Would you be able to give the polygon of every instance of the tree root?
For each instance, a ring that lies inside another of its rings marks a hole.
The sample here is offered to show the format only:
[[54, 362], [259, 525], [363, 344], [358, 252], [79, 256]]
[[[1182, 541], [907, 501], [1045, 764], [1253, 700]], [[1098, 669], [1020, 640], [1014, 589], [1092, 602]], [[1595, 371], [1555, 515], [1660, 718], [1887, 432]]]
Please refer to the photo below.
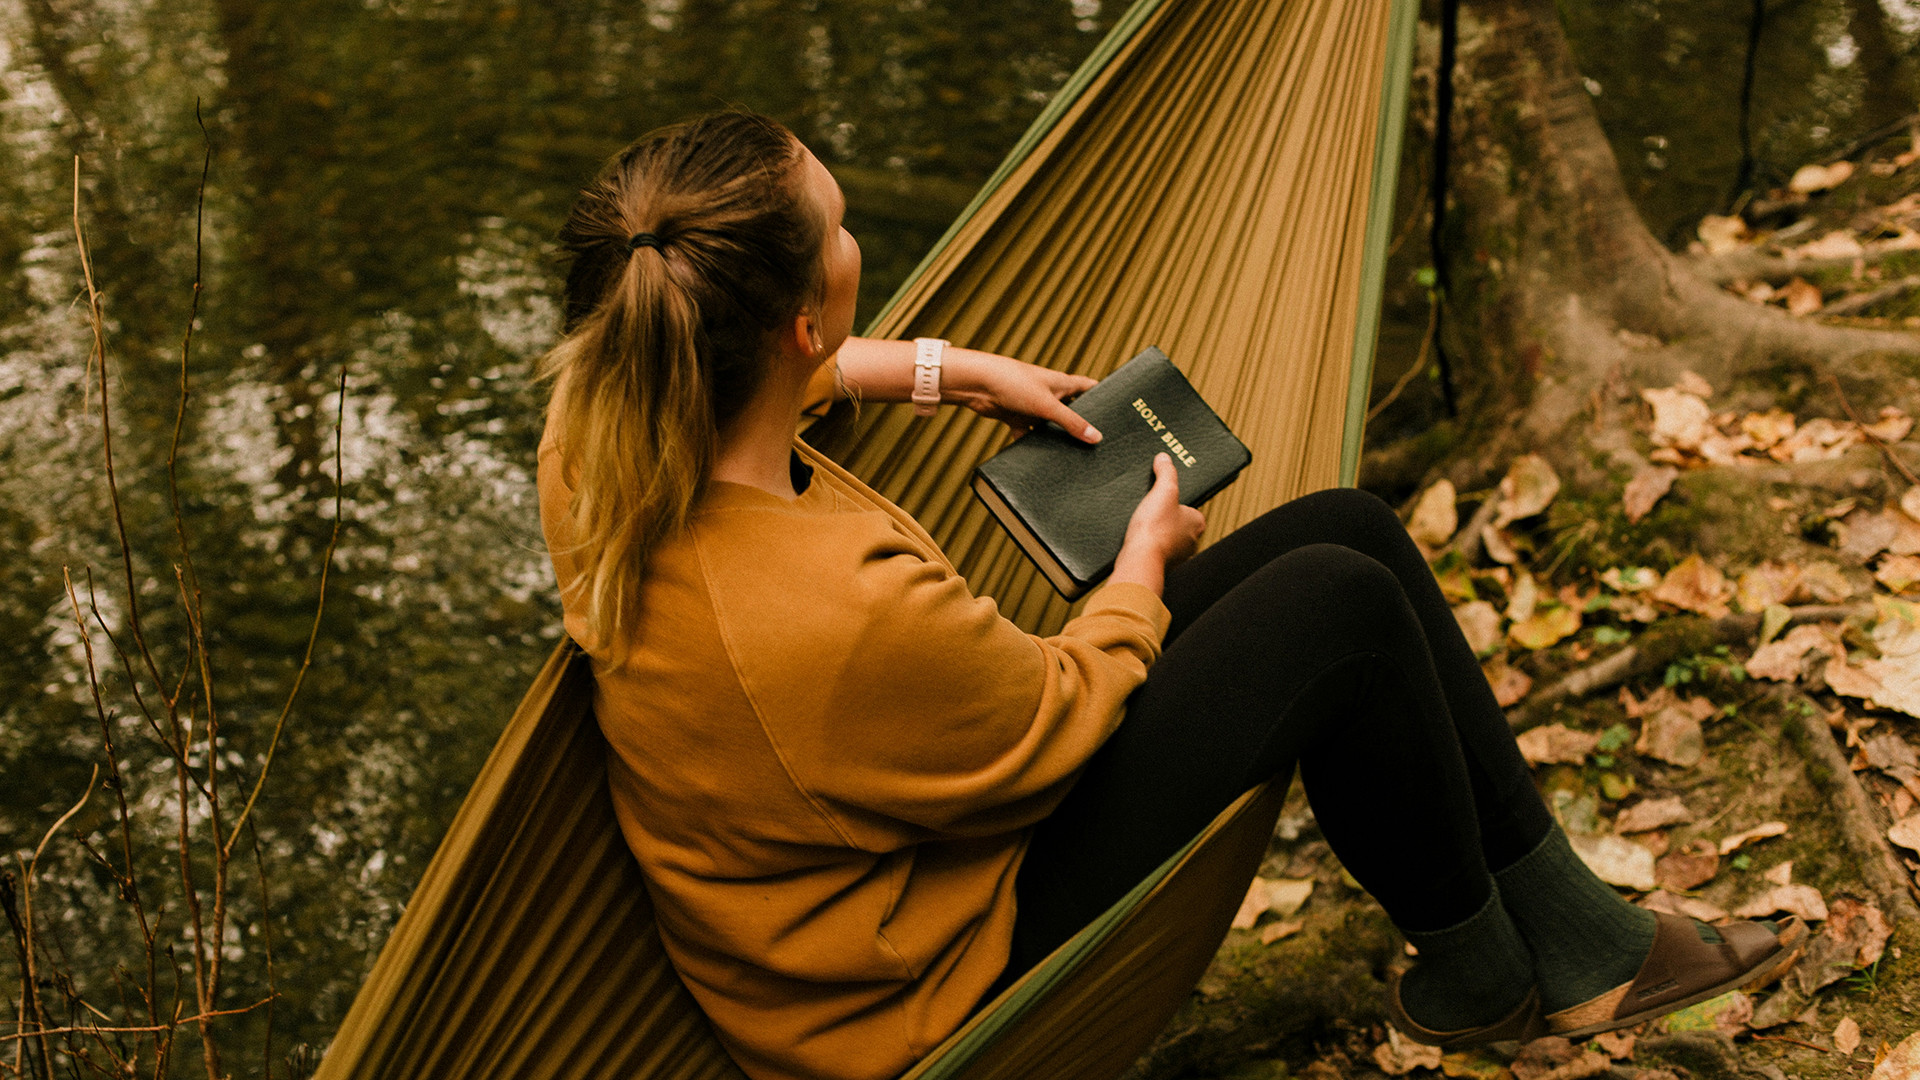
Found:
[[[1657, 640], [1630, 644], [1602, 659], [1569, 674], [1508, 710], [1509, 725], [1518, 733], [1546, 722], [1553, 711], [1564, 702], [1615, 687], [1633, 678], [1664, 670], [1668, 664], [1720, 644], [1736, 644], [1750, 640], [1760, 629], [1761, 615], [1743, 612], [1714, 620], [1696, 619], [1673, 619]], [[1810, 605], [1789, 608], [1788, 627], [1805, 623], [1842, 620], [1873, 614], [1872, 604], [1864, 604]]]
[[1863, 886], [1871, 890], [1889, 921], [1895, 924], [1920, 919], [1920, 892], [1885, 838], [1884, 829], [1866, 791], [1846, 759], [1817, 707], [1787, 709], [1787, 740], [1805, 757], [1807, 777], [1820, 789], [1837, 820], [1852, 868], [1856, 870]]

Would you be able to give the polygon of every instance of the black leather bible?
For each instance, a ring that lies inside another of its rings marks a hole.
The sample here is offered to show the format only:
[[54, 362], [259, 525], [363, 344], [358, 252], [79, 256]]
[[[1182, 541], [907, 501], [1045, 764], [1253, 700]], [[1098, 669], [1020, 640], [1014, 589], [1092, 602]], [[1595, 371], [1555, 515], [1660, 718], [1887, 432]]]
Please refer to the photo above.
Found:
[[1102, 442], [1089, 446], [1052, 424], [1036, 428], [976, 468], [973, 490], [1062, 595], [1073, 600], [1111, 573], [1132, 513], [1153, 482], [1152, 459], [1160, 451], [1171, 455], [1179, 474], [1181, 502], [1198, 507], [1232, 481], [1251, 460], [1250, 453], [1160, 349], [1149, 347], [1069, 404], [1103, 434]]

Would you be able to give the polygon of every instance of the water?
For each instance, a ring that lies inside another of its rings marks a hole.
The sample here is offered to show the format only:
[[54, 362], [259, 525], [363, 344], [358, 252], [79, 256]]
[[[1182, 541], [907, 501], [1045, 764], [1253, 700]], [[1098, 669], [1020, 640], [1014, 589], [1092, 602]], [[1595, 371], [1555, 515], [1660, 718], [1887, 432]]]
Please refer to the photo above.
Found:
[[[71, 233], [73, 156], [109, 333], [118, 476], [147, 638], [169, 685], [192, 656], [175, 567], [199, 585], [222, 732], [219, 777], [229, 788], [256, 775], [309, 635], [333, 510], [335, 417], [344, 410], [342, 526], [309, 671], [256, 817], [276, 914], [265, 922], [248, 863], [236, 888], [230, 1005], [253, 998], [270, 928], [281, 990], [274, 1059], [292, 1042], [325, 1043], [527, 679], [560, 635], [530, 485], [542, 396], [529, 371], [556, 327], [553, 235], [576, 188], [606, 156], [647, 127], [732, 104], [771, 113], [800, 132], [841, 178], [866, 259], [862, 317], [878, 308], [1118, 12], [1110, 0], [814, 0], [657, 0], [520, 6], [506, 0], [0, 2], [0, 631], [0, 841], [25, 852], [84, 788], [101, 743], [84, 650], [61, 571], [70, 569], [84, 607], [91, 572], [100, 615], [89, 630], [131, 801], [147, 824], [133, 843], [152, 868], [141, 887], [169, 907], [160, 944], [189, 945], [164, 846], [177, 821], [167, 760], [140, 717], [106, 632], [131, 651], [130, 614], [104, 478], [78, 250]], [[1635, 2], [1619, 17], [1615, 5], [1567, 4], [1568, 17], [1635, 194], [1666, 237], [1717, 201], [1728, 176], [1727, 78], [1744, 48], [1744, 5]], [[1764, 168], [1779, 173], [1865, 124], [1864, 61], [1840, 45], [1854, 8], [1809, 0], [1781, 14], [1769, 63], [1794, 66], [1795, 78], [1771, 80], [1754, 139]], [[105, 875], [69, 844], [54, 845], [36, 900], [50, 941], [94, 991], [111, 963], [132, 961], [129, 910], [105, 899]], [[166, 469], [194, 277], [196, 188], [208, 152], [201, 302], [189, 363], [194, 395], [179, 466], [189, 568], [172, 525]], [[1390, 280], [1399, 313], [1385, 351], [1410, 351], [1426, 318], [1411, 273], [1426, 259], [1417, 238], [1403, 247]], [[65, 833], [117, 851], [103, 790]], [[1915, 26], [1894, 19], [1888, 40], [1903, 58]], [[191, 680], [182, 702], [205, 722]]]

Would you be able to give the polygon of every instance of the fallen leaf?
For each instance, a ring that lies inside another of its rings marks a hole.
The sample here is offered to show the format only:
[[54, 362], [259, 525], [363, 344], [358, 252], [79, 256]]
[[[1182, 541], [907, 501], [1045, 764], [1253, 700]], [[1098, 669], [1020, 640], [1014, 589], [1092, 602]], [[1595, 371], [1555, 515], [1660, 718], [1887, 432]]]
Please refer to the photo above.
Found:
[[1710, 255], [1719, 255], [1739, 248], [1748, 231], [1745, 221], [1737, 215], [1724, 216], [1710, 214], [1703, 217], [1696, 229], [1697, 235]]
[[1912, 770], [1920, 767], [1920, 754], [1896, 732], [1887, 732], [1866, 740], [1862, 743], [1859, 755], [1865, 765], [1884, 771], [1893, 771], [1901, 768]]
[[1483, 673], [1494, 693], [1497, 702], [1503, 709], [1522, 700], [1532, 688], [1533, 680], [1525, 672], [1511, 666], [1502, 658], [1496, 658], [1488, 664], [1483, 666]]
[[1802, 587], [1809, 598], [1826, 604], [1838, 604], [1849, 600], [1855, 593], [1854, 586], [1837, 564], [1826, 561], [1808, 563], [1802, 569]]
[[1626, 485], [1622, 497], [1622, 505], [1629, 523], [1636, 523], [1643, 519], [1659, 501], [1668, 493], [1679, 474], [1679, 469], [1666, 465], [1650, 465], [1640, 468]]
[[1657, 887], [1654, 856], [1645, 848], [1621, 837], [1609, 834], [1570, 837], [1570, 843], [1576, 853], [1594, 874], [1607, 883], [1649, 893]]
[[1540, 610], [1529, 618], [1515, 622], [1509, 627], [1508, 636], [1514, 643], [1531, 650], [1545, 649], [1578, 632], [1582, 623], [1579, 611], [1565, 606], [1555, 605]]
[[1501, 616], [1490, 602], [1478, 600], [1453, 607], [1453, 613], [1467, 641], [1477, 655], [1484, 655], [1501, 641]]
[[1403, 1076], [1417, 1069], [1440, 1069], [1442, 1053], [1439, 1047], [1422, 1045], [1406, 1038], [1390, 1025], [1387, 1029], [1388, 1041], [1377, 1046], [1373, 1052], [1373, 1059], [1382, 1072], [1390, 1076]]
[[1750, 676], [1774, 681], [1791, 682], [1800, 677], [1807, 654], [1815, 649], [1832, 650], [1830, 631], [1819, 625], [1804, 624], [1793, 628], [1782, 638], [1756, 649], [1744, 666]]
[[1703, 900], [1678, 895], [1661, 889], [1642, 899], [1639, 906], [1652, 910], [1710, 922], [1727, 917], [1727, 912]]
[[1791, 435], [1768, 449], [1768, 456], [1783, 462], [1805, 462], [1835, 459], [1861, 440], [1859, 429], [1850, 422], [1839, 422], [1823, 417], [1817, 417], [1804, 423]]
[[1656, 864], [1656, 881], [1664, 890], [1688, 891], [1697, 888], [1712, 880], [1717, 874], [1719, 866], [1719, 856], [1710, 851], [1705, 853], [1673, 853], [1659, 858]]
[[1690, 451], [1696, 449], [1705, 438], [1715, 433], [1711, 423], [1712, 411], [1701, 397], [1674, 388], [1642, 390], [1639, 395], [1653, 407], [1654, 414], [1651, 438], [1655, 445]]
[[1616, 592], [1627, 593], [1641, 592], [1655, 588], [1659, 583], [1661, 575], [1650, 567], [1611, 567], [1601, 573], [1600, 580], [1605, 587]]
[[1797, 316], [1803, 316], [1819, 310], [1823, 305], [1823, 294], [1818, 287], [1795, 275], [1777, 294], [1783, 299], [1788, 313]]
[[1883, 690], [1880, 681], [1867, 669], [1847, 664], [1843, 658], [1836, 657], [1829, 660], [1823, 669], [1823, 678], [1834, 693], [1855, 698], [1872, 699]]
[[1811, 242], [1799, 246], [1792, 251], [1801, 258], [1814, 259], [1844, 259], [1861, 257], [1866, 250], [1857, 237], [1846, 231], [1836, 229]]
[[1826, 925], [1809, 942], [1801, 959], [1787, 977], [1787, 986], [1804, 998], [1809, 998], [1820, 989], [1846, 977], [1854, 971], [1874, 964], [1883, 953], [1891, 931], [1878, 908], [1847, 897], [1838, 897], [1829, 905], [1830, 915]]
[[[1851, 162], [1843, 160], [1829, 165], [1809, 164], [1801, 166], [1793, 175], [1788, 184], [1789, 190], [1801, 194], [1812, 194], [1831, 189], [1842, 183], [1854, 173], [1854, 167]], [[1851, 235], [1837, 231], [1829, 235]]]
[[1528, 454], [1515, 459], [1499, 484], [1497, 509], [1493, 524], [1497, 528], [1544, 511], [1560, 490], [1561, 481], [1549, 463], [1540, 455]]
[[1764, 823], [1743, 831], [1723, 838], [1718, 845], [1718, 854], [1723, 857], [1731, 854], [1748, 843], [1786, 834], [1789, 827], [1783, 822], [1773, 821]]
[[1511, 1065], [1516, 1080], [1568, 1080], [1575, 1077], [1583, 1078], [1604, 1073], [1610, 1064], [1604, 1056], [1586, 1050], [1559, 1036], [1549, 1036], [1530, 1041], [1523, 1046]]
[[1700, 720], [1683, 708], [1675, 706], [1663, 709], [1643, 719], [1640, 735], [1635, 745], [1636, 752], [1682, 767], [1691, 767], [1698, 764], [1705, 755], [1704, 732]]
[[1840, 546], [1843, 552], [1864, 562], [1890, 547], [1899, 533], [1899, 515], [1895, 513], [1869, 512], [1865, 510], [1855, 510], [1844, 519], [1847, 526], [1844, 540]]
[[1629, 1031], [1613, 1031], [1597, 1034], [1591, 1041], [1612, 1059], [1618, 1061], [1632, 1059], [1637, 1038]]
[[1458, 527], [1457, 494], [1453, 484], [1444, 478], [1429, 487], [1420, 497], [1409, 520], [1407, 531], [1414, 539], [1430, 548], [1439, 548], [1449, 541]]
[[1901, 497], [1899, 503], [1900, 509], [1911, 519], [1920, 522], [1920, 485], [1909, 488]]
[[1517, 736], [1516, 741], [1528, 765], [1557, 764], [1582, 764], [1599, 742], [1600, 735], [1575, 731], [1562, 724], [1556, 723], [1531, 729]]
[[1531, 618], [1539, 604], [1542, 594], [1535, 580], [1527, 569], [1521, 568], [1515, 574], [1509, 593], [1508, 603], [1504, 613], [1509, 620], [1517, 621]]
[[1820, 891], [1812, 886], [1804, 884], [1774, 885], [1737, 908], [1732, 913], [1741, 918], [1763, 918], [1782, 911], [1794, 914], [1809, 922], [1824, 921], [1829, 917], [1829, 910]]
[[1740, 575], [1736, 586], [1735, 599], [1743, 611], [1758, 612], [1771, 605], [1788, 603], [1800, 586], [1802, 571], [1798, 566], [1770, 560], [1754, 566]]
[[1686, 808], [1681, 798], [1675, 796], [1656, 799], [1644, 799], [1619, 814], [1615, 823], [1616, 832], [1623, 834], [1649, 831], [1695, 820], [1692, 813]]
[[1762, 413], [1750, 413], [1741, 419], [1740, 428], [1753, 442], [1755, 448], [1764, 450], [1771, 447], [1792, 434], [1796, 426], [1795, 415], [1776, 407]]
[[1668, 1014], [1660, 1024], [1670, 1033], [1686, 1031], [1719, 1031], [1731, 1036], [1743, 1031], [1754, 1014], [1753, 1000], [1746, 994], [1736, 990]]
[[1888, 555], [1880, 561], [1874, 572], [1875, 579], [1896, 594], [1904, 593], [1920, 583], [1920, 556], [1908, 555]]
[[1511, 566], [1519, 561], [1519, 556], [1508, 533], [1503, 529], [1490, 523], [1482, 529], [1482, 545], [1489, 559], [1504, 566]]
[[1702, 376], [1692, 369], [1685, 369], [1672, 388], [1704, 399], [1712, 396], [1714, 392], [1712, 385]]
[[1883, 442], [1894, 443], [1903, 440], [1913, 427], [1914, 420], [1896, 406], [1885, 406], [1880, 409], [1878, 420], [1861, 426], [1865, 433]]
[[1763, 879], [1774, 885], [1785, 886], [1792, 883], [1793, 862], [1789, 860], [1775, 865], [1763, 873]]
[[1261, 929], [1259, 935], [1261, 942], [1270, 945], [1282, 939], [1297, 933], [1305, 927], [1304, 919], [1286, 919], [1271, 923]]
[[1846, 1055], [1851, 1055], [1861, 1044], [1861, 1032], [1858, 1024], [1850, 1015], [1842, 1018], [1833, 1031], [1833, 1041], [1836, 1050]]
[[1514, 1080], [1514, 1075], [1502, 1061], [1483, 1049], [1477, 1048], [1443, 1055], [1440, 1067], [1442, 1074], [1452, 1080]]
[[1713, 618], [1721, 618], [1729, 614], [1727, 600], [1735, 589], [1717, 569], [1696, 554], [1692, 554], [1669, 571], [1651, 594], [1654, 600]]
[[1892, 825], [1887, 834], [1889, 840], [1901, 847], [1920, 853], [1920, 814], [1914, 814], [1903, 818]]
[[1284, 917], [1292, 915], [1304, 905], [1314, 887], [1313, 879], [1295, 879], [1287, 878], [1269, 879], [1255, 877], [1250, 883], [1242, 904], [1230, 925], [1233, 929], [1250, 929], [1260, 917], [1270, 911]]

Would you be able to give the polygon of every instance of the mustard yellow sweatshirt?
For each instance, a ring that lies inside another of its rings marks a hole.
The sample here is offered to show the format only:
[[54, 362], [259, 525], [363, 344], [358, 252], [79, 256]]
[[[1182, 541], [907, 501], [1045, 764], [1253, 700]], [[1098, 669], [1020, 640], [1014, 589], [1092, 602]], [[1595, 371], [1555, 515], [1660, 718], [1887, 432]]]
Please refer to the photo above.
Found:
[[[793, 502], [749, 486], [712, 482], [686, 531], [653, 553], [642, 586], [639, 622], [624, 656], [594, 655], [596, 717], [609, 743], [612, 796], [625, 837], [643, 867], [668, 955], [739, 1064], [755, 1079], [879, 1080], [899, 1074], [959, 1026], [1006, 962], [1016, 906], [1012, 887], [1031, 825], [1053, 810], [1082, 765], [1120, 721], [1124, 701], [1157, 655], [1169, 616], [1155, 593], [1139, 585], [1109, 584], [1091, 594], [1082, 614], [1052, 638], [1031, 637], [1000, 616], [992, 599], [975, 597], [926, 532], [908, 515], [797, 439], [812, 480]], [[562, 591], [580, 572], [564, 531], [568, 492], [551, 430], [541, 448], [539, 482], [547, 538]], [[568, 630], [584, 639], [577, 612], [567, 609]]]

